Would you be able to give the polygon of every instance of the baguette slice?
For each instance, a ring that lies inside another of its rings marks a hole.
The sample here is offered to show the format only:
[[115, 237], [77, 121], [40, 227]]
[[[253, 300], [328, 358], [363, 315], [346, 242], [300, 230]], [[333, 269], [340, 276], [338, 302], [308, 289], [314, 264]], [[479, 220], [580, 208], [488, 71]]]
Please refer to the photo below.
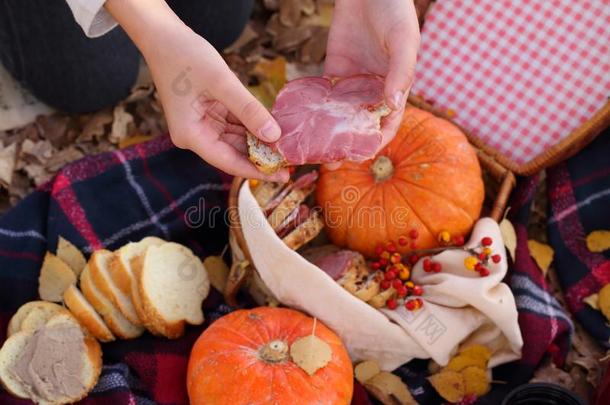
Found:
[[50, 305], [38, 308], [30, 312], [22, 322], [20, 330], [25, 331], [33, 332], [37, 330], [43, 326], [52, 318], [57, 315], [69, 313], [65, 308], [57, 304], [49, 303]]
[[8, 325], [7, 332], [7, 337], [12, 335], [17, 332], [21, 330], [21, 326], [25, 318], [33, 311], [55, 306], [56, 304], [51, 303], [44, 301], [32, 301], [26, 303], [20, 307], [10, 320]]
[[[66, 311], [53, 317], [37, 331], [21, 331], [16, 333], [8, 339], [0, 351], [0, 379], [2, 383], [12, 394], [21, 398], [30, 399], [41, 405], [55, 405], [71, 403], [78, 401], [86, 396], [96, 384], [100, 376], [102, 365], [102, 354], [99, 342], [84, 332], [74, 317]], [[78, 353], [82, 366], [77, 377], [82, 386], [82, 390], [75, 394], [70, 396], [60, 393], [54, 393], [52, 397], [44, 397], [33, 391], [31, 387], [25, 385], [23, 381], [12, 370], [14, 365], [25, 353], [28, 344], [36, 332], [40, 334], [41, 328], [56, 329], [76, 329], [75, 337], [82, 336], [82, 352]]]
[[155, 331], [169, 338], [177, 338], [184, 333], [185, 323], [197, 325], [202, 324], [204, 320], [202, 309], [203, 300], [208, 296], [210, 286], [207, 274], [200, 259], [194, 255], [191, 250], [177, 243], [168, 242], [160, 246], [150, 246], [135, 264], [137, 265], [138, 285], [142, 307], [146, 313], [146, 317]]
[[113, 253], [107, 250], [99, 250], [93, 253], [89, 262], [90, 278], [101, 293], [112, 302], [115, 307], [119, 309], [123, 316], [129, 320], [133, 324], [138, 326], [143, 325], [132, 302], [130, 295], [123, 292], [114, 282], [110, 274], [110, 264], [114, 259]]
[[86, 260], [82, 252], [75, 246], [64, 238], [60, 236], [59, 237], [56, 255], [66, 263], [73, 271], [77, 278], [84, 268], [86, 264]]
[[282, 185], [280, 183], [268, 182], [261, 182], [252, 191], [255, 198], [259, 205], [262, 207], [266, 206], [281, 189]]
[[313, 239], [320, 233], [324, 226], [324, 222], [320, 217], [318, 211], [313, 211], [310, 217], [298, 226], [282, 239], [287, 246], [292, 250], [296, 250], [309, 242]]
[[47, 253], [44, 259], [39, 278], [39, 294], [42, 300], [54, 302], [62, 302], [63, 292], [72, 284], [76, 284], [77, 278], [72, 269], [62, 260], [56, 256], [48, 252]]
[[82, 292], [85, 297], [102, 317], [107, 325], [116, 337], [124, 339], [131, 339], [139, 337], [144, 331], [144, 328], [133, 324], [123, 316], [119, 309], [115, 307], [113, 303], [100, 292], [92, 281], [90, 275], [90, 269], [88, 264], [81, 274], [80, 281], [80, 285]]
[[275, 151], [268, 145], [259, 140], [248, 132], [247, 137], [247, 143], [249, 158], [252, 163], [262, 172], [267, 174], [271, 174], [276, 172], [287, 165], [287, 163], [284, 158], [279, 152]]
[[72, 314], [89, 333], [102, 342], [110, 342], [116, 339], [108, 327], [100, 316], [82, 294], [78, 288], [72, 285], [64, 293], [64, 302], [66, 306]]
[[138, 242], [132, 242], [128, 243], [119, 249], [114, 253], [114, 257], [110, 264], [110, 274], [115, 284], [124, 294], [129, 295], [131, 294], [131, 288], [134, 277], [131, 263], [132, 259], [144, 253], [149, 246], [158, 246], [166, 242], [162, 239], [154, 236], [152, 237], [146, 237]]

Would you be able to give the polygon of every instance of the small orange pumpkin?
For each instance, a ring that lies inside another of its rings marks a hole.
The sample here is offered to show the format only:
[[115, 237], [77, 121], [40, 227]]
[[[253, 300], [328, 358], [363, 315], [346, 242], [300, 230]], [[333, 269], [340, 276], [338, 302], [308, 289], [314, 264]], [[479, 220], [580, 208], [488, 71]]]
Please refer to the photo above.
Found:
[[311, 376], [293, 362], [290, 355], [290, 347], [295, 340], [312, 334], [315, 320], [293, 309], [260, 307], [250, 310], [237, 310], [215, 321], [198, 339], [191, 352], [187, 375], [187, 387], [191, 405], [292, 404], [349, 404], [353, 393], [353, 368], [347, 352], [337, 335], [317, 320], [314, 335], [327, 343], [332, 351], [330, 361]]
[[[317, 200], [324, 213], [327, 233], [334, 244], [358, 251], [370, 257], [374, 257], [376, 246], [392, 241], [401, 253], [406, 253], [414, 249], [424, 249], [438, 246], [439, 233], [446, 231], [453, 237], [466, 235], [479, 217], [484, 197], [484, 186], [476, 153], [463, 133], [454, 125], [425, 111], [409, 106], [405, 111], [401, 125], [394, 139], [372, 160], [361, 163], [345, 162], [337, 171], [322, 168], [316, 191]], [[403, 240], [402, 246], [396, 241]]]

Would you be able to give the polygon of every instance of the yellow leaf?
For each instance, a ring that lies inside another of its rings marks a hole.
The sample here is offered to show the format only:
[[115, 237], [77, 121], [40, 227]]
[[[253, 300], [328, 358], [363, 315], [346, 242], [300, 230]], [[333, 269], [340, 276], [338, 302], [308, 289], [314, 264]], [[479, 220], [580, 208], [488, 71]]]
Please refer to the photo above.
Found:
[[203, 264], [208, 274], [212, 286], [222, 293], [224, 292], [229, 275], [230, 269], [224, 261], [221, 256], [209, 256], [204, 260]]
[[272, 60], [268, 59], [261, 59], [250, 72], [257, 77], [259, 84], [252, 86], [248, 86], [248, 88], [253, 95], [264, 105], [268, 108], [272, 106], [278, 93], [286, 82], [286, 60], [280, 56]]
[[78, 277], [86, 265], [86, 260], [82, 252], [70, 242], [65, 239], [61, 236], [59, 236], [58, 244], [57, 248], [56, 255], [66, 263], [67, 263], [74, 272], [77, 277]]
[[598, 296], [599, 294], [598, 305], [600, 310], [604, 315], [610, 322], [610, 284], [607, 284], [599, 291]]
[[533, 257], [543, 274], [546, 275], [549, 267], [553, 259], [554, 253], [553, 249], [547, 245], [534, 240], [528, 240], [528, 247], [530, 251], [530, 255]]
[[482, 345], [474, 345], [461, 350], [458, 355], [451, 359], [446, 368], [446, 369], [454, 371], [460, 371], [471, 366], [475, 366], [483, 369], [487, 369], [487, 364], [491, 356], [491, 351], [486, 347]]
[[398, 376], [388, 372], [382, 371], [366, 381], [364, 384], [366, 389], [370, 391], [380, 400], [384, 403], [406, 405], [416, 405], [417, 403], [412, 396], [406, 385]]
[[465, 395], [466, 391], [464, 375], [455, 371], [445, 370], [437, 374], [430, 376], [428, 379], [439, 395], [449, 402], [453, 403], [461, 401]]
[[146, 142], [153, 139], [154, 137], [150, 135], [137, 134], [132, 136], [131, 136], [120, 140], [118, 145], [120, 149], [122, 149], [138, 144]]
[[597, 310], [599, 310], [598, 302], [599, 298], [599, 294], [595, 293], [583, 299], [583, 301], [594, 309]]
[[487, 373], [483, 369], [476, 367], [468, 367], [461, 371], [462, 376], [463, 374], [465, 385], [465, 395], [475, 395], [478, 397], [485, 395], [489, 391], [490, 387], [490, 382]]
[[515, 254], [517, 243], [517, 238], [515, 230], [511, 222], [505, 218], [500, 222], [499, 226], [504, 243], [513, 261], [515, 261]]
[[599, 230], [591, 232], [587, 237], [586, 241], [588, 249], [592, 252], [601, 252], [610, 249], [610, 230]]
[[377, 362], [371, 360], [367, 361], [364, 361], [360, 363], [355, 367], [354, 372], [355, 377], [360, 383], [364, 384], [365, 382], [381, 372], [380, 368]]
[[310, 376], [315, 374], [320, 369], [324, 367], [330, 362], [332, 355], [332, 351], [327, 342], [312, 334], [300, 338], [294, 341], [290, 348], [290, 354], [293, 362], [306, 372]]

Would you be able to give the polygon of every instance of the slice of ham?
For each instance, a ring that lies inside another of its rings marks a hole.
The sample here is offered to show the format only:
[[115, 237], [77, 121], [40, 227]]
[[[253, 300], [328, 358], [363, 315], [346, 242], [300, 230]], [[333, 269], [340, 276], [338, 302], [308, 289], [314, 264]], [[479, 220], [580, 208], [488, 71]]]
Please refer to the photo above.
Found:
[[278, 237], [282, 238], [289, 234], [292, 230], [296, 229], [299, 225], [305, 222], [309, 217], [311, 213], [311, 209], [305, 204], [302, 204], [297, 208], [289, 215], [281, 226], [277, 231]]
[[321, 269], [336, 281], [340, 279], [348, 271], [355, 265], [356, 265], [358, 260], [361, 256], [357, 253], [349, 250], [340, 250], [315, 259], [311, 262]]
[[282, 137], [273, 145], [289, 165], [298, 165], [308, 163], [327, 163], [345, 160], [362, 161], [372, 158], [380, 147], [382, 140], [380, 125], [381, 118], [390, 113], [390, 109], [384, 104], [383, 80], [376, 75], [359, 75], [335, 80], [322, 77], [311, 77], [294, 80], [286, 84], [277, 97], [271, 112], [282, 129]]

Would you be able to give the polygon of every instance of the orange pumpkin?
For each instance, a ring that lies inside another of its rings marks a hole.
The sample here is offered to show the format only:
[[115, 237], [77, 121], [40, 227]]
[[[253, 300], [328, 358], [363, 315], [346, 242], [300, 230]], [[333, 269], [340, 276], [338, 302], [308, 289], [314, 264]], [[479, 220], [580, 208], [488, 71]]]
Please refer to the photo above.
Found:
[[293, 362], [290, 355], [290, 347], [295, 340], [312, 334], [314, 319], [296, 311], [284, 308], [261, 307], [250, 310], [239, 310], [231, 313], [214, 322], [198, 339], [191, 353], [188, 367], [187, 387], [191, 405], [290, 404], [349, 404], [353, 393], [353, 374], [352, 365], [346, 350], [337, 335], [318, 321], [315, 328], [315, 335], [331, 347], [331, 360], [311, 376]]
[[[374, 257], [376, 246], [392, 241], [401, 253], [406, 253], [414, 249], [424, 249], [438, 246], [439, 233], [447, 230], [452, 237], [465, 236], [479, 217], [484, 197], [484, 188], [479, 163], [475, 152], [460, 129], [449, 122], [417, 108], [408, 106], [405, 112], [401, 125], [395, 138], [372, 160], [361, 163], [346, 162], [337, 171], [322, 168], [316, 191], [317, 200], [323, 211], [328, 235], [334, 244], [358, 251], [370, 257]], [[396, 243], [402, 235], [402, 245]], [[418, 236], [413, 240], [409, 235]]]

